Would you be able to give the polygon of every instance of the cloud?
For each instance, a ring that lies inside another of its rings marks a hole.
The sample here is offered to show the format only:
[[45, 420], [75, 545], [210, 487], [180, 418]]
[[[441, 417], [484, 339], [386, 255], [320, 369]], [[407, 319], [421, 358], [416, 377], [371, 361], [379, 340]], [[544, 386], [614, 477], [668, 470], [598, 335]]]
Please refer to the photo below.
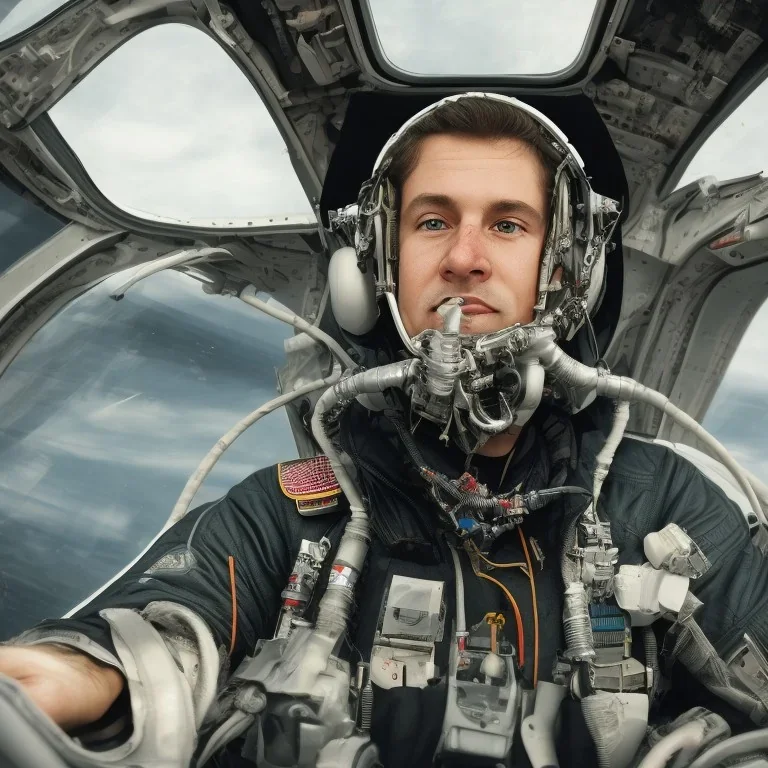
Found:
[[440, 0], [417, 2], [410, 0], [368, 0], [373, 20], [384, 54], [396, 67], [418, 74], [525, 74], [554, 72], [569, 66], [578, 55], [585, 38], [595, 6], [594, 2], [565, 0], [543, 3], [538, 0], [517, 0], [514, 4], [492, 0], [476, 0], [470, 3], [459, 3]]
[[[0, 396], [0, 485], [25, 494], [45, 480], [54, 464], [60, 467], [65, 460], [83, 467], [106, 465], [141, 483], [141, 477], [165, 475], [178, 491], [216, 440], [241, 418], [276, 395], [274, 368], [283, 362], [282, 340], [291, 334], [289, 327], [264, 317], [239, 302], [229, 302], [203, 294], [190, 278], [167, 272], [140, 282], [119, 304], [106, 299], [117, 279], [113, 277], [74, 302], [37, 333], [7, 370]], [[295, 446], [284, 412], [275, 412], [240, 437], [224, 457], [212, 476], [216, 483], [235, 482], [259, 467], [295, 455]]]
[[[114, 402], [105, 396], [70, 402], [69, 407], [46, 420], [44, 442], [46, 454], [51, 457], [68, 456], [84, 462], [105, 460], [105, 446], [109, 446], [108, 459], [111, 464], [121, 465], [138, 479], [143, 469], [155, 471], [159, 468], [169, 474], [190, 473], [223, 433], [229, 430], [238, 420], [273, 396], [273, 392], [263, 391], [254, 393], [260, 401], [240, 409], [235, 403], [227, 407], [195, 407], [193, 416], [182, 403], [149, 399], [140, 394], [129, 401], [121, 400]], [[241, 455], [234, 474], [244, 477], [256, 466], [284, 458], [274, 450], [290, 441], [288, 422], [279, 414], [275, 417], [268, 416], [238, 439], [237, 446], [248, 443], [248, 447], [239, 451]], [[236, 452], [233, 448], [223, 455], [228, 459]], [[35, 442], [41, 442], [44, 435], [40, 435]], [[278, 439], [281, 431], [284, 439]]]
[[49, 112], [53, 120], [101, 191], [117, 205], [167, 219], [250, 219], [278, 214], [311, 214], [311, 206], [293, 168], [284, 141], [256, 91], [220, 47], [199, 30], [175, 23], [148, 29], [111, 54]]
[[9, 0], [4, 0], [0, 7], [0, 40], [4, 40], [20, 32], [39, 21], [63, 5], [63, 0], [26, 0], [10, 1], [11, 6], [5, 15], [3, 6], [9, 3]]
[[768, 345], [766, 341], [768, 337], [768, 302], [765, 302], [755, 315], [743, 336], [721, 383], [721, 389], [729, 389], [768, 392]]
[[[125, 276], [112, 277], [66, 307], [35, 335], [5, 372], [0, 394], [0, 640], [47, 616], [60, 615], [93, 592], [143, 548], [165, 523], [190, 474], [220, 436], [242, 416], [276, 395], [273, 367], [282, 361], [282, 339], [292, 331], [241, 303], [204, 295], [195, 281], [175, 273], [160, 273], [140, 283], [118, 304], [107, 296]], [[243, 434], [223, 456], [192, 503], [191, 508], [216, 499], [260, 467], [297, 456], [286, 414], [277, 410]]]
[[768, 79], [757, 87], [747, 98], [712, 134], [698, 151], [685, 171], [676, 188], [679, 188], [702, 177], [711, 175], [722, 181], [761, 172], [768, 171], [764, 126], [768, 117]]
[[758, 311], [744, 334], [703, 420], [703, 426], [713, 434], [734, 456], [738, 461], [765, 481], [768, 481], [768, 460], [766, 451], [768, 430], [768, 357], [765, 340], [768, 336], [768, 301]]

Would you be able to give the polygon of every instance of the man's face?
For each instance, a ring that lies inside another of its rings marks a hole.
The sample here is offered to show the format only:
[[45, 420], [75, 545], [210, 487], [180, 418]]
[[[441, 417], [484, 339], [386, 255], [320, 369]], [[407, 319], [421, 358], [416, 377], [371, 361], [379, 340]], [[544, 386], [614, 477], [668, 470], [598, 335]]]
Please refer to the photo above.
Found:
[[423, 140], [417, 164], [401, 189], [401, 212], [399, 228], [399, 278], [398, 305], [407, 332], [412, 337], [427, 328], [442, 328], [442, 318], [435, 310], [447, 297], [464, 297], [462, 332], [485, 333], [532, 320], [536, 297], [540, 259], [546, 234], [548, 205], [543, 170], [537, 157], [527, 145], [514, 139], [486, 140], [450, 135], [433, 135]]

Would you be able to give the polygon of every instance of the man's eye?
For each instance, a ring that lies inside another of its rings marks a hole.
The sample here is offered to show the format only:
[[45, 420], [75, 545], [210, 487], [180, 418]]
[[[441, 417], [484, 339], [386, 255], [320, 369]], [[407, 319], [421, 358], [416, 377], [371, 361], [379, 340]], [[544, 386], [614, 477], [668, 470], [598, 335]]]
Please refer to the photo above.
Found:
[[428, 231], [441, 231], [444, 227], [444, 222], [439, 219], [427, 219], [420, 224], [420, 227]]
[[507, 234], [514, 234], [521, 229], [520, 225], [508, 220], [504, 220], [499, 222], [495, 225], [500, 232]]

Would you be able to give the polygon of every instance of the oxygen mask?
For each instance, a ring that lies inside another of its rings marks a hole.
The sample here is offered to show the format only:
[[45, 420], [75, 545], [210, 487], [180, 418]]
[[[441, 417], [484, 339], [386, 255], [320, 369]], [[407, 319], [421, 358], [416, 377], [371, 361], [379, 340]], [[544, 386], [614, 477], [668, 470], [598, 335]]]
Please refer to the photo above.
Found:
[[473, 453], [490, 438], [527, 422], [540, 402], [544, 383], [544, 370], [539, 361], [539, 350], [555, 341], [555, 331], [548, 325], [517, 325], [487, 334], [461, 334], [463, 298], [453, 297], [444, 301], [437, 310], [443, 321], [442, 329], [426, 329], [411, 340], [411, 345], [420, 363], [409, 392], [413, 413], [443, 427], [441, 439], [447, 442], [451, 437], [465, 453]]

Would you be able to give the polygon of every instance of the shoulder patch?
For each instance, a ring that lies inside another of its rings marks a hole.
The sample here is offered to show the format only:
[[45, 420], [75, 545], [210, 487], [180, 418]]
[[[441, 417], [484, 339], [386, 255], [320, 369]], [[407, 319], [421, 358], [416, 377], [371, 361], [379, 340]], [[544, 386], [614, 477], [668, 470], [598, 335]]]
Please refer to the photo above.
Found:
[[278, 464], [278, 479], [282, 493], [296, 502], [297, 510], [303, 515], [313, 515], [325, 513], [338, 506], [341, 489], [331, 466], [330, 460], [324, 455], [311, 458], [295, 460]]

